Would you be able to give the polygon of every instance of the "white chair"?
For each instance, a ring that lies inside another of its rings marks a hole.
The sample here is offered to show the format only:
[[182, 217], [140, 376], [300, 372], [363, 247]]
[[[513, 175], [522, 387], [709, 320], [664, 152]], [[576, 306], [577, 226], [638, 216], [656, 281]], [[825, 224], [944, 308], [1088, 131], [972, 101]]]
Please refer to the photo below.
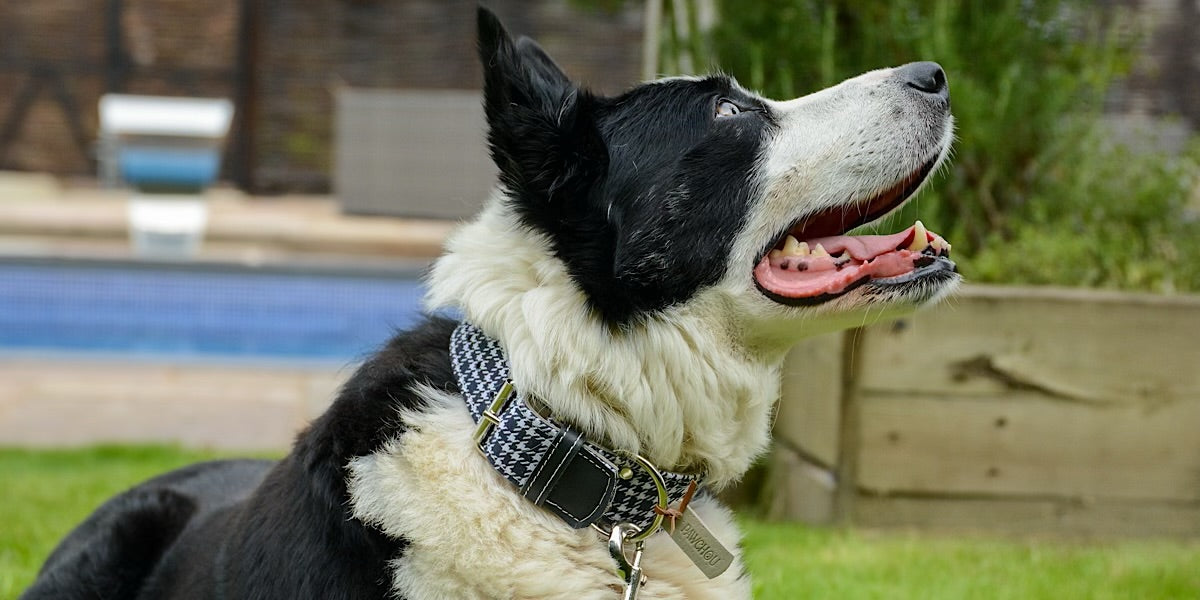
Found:
[[188, 258], [197, 252], [207, 224], [207, 207], [202, 194], [217, 179], [223, 145], [233, 117], [233, 105], [229, 100], [108, 94], [99, 99], [100, 127], [99, 161], [101, 179], [109, 186], [126, 184], [135, 190], [130, 199], [128, 212], [131, 241], [136, 254], [150, 258]]

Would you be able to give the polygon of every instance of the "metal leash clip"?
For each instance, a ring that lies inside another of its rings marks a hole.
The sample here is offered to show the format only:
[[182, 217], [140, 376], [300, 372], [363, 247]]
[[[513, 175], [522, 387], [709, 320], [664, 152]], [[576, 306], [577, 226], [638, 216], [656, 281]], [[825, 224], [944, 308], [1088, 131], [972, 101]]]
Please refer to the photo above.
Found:
[[[642, 572], [641, 562], [645, 541], [641, 540], [630, 540], [640, 531], [630, 523], [622, 523], [614, 526], [610, 535], [608, 545], [610, 554], [617, 564], [618, 573], [624, 579], [624, 587], [623, 600], [636, 600], [640, 588], [647, 578]], [[632, 543], [633, 555], [631, 561], [626, 554], [626, 545]]]

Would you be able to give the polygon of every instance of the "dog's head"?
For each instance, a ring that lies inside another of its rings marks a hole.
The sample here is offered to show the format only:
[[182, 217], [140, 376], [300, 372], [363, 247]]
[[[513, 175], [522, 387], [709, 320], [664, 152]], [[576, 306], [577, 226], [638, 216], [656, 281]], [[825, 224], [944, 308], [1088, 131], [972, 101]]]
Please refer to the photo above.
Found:
[[573, 83], [538, 45], [525, 37], [514, 41], [490, 12], [479, 10], [480, 51], [485, 75], [484, 100], [492, 155], [499, 168], [503, 199], [521, 226], [542, 236], [598, 318], [612, 325], [629, 326], [713, 291], [750, 328], [789, 338], [862, 323], [865, 318], [907, 311], [946, 294], [959, 280], [944, 240], [918, 225], [890, 236], [844, 236], [848, 230], [881, 218], [912, 196], [948, 154], [953, 127], [945, 75], [935, 63], [917, 63], [871, 72], [814, 94], [781, 103], [744, 90], [729, 76], [669, 78], [640, 85], [617, 97], [600, 97]]

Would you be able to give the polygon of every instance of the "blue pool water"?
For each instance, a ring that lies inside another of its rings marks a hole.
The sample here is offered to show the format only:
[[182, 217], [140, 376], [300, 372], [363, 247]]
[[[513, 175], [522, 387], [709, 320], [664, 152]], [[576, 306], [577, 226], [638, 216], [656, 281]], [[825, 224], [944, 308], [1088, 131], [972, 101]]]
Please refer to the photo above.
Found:
[[360, 359], [378, 347], [397, 329], [409, 326], [419, 317], [422, 289], [416, 273], [375, 273], [299, 272], [247, 268], [162, 264], [66, 263], [44, 262], [40, 263], [0, 262], [0, 350], [57, 351], [133, 354], [157, 357], [185, 356], [196, 357], [226, 356], [349, 361]]

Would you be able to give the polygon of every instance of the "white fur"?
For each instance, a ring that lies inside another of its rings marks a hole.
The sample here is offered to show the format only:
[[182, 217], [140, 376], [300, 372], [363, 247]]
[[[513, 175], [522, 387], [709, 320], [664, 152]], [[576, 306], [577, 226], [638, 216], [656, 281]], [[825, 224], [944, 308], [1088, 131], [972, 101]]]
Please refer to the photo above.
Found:
[[[802, 217], [840, 205], [848, 212], [865, 210], [863, 202], [896, 184], [928, 162], [934, 161], [933, 173], [943, 165], [954, 137], [952, 116], [918, 100], [895, 75], [895, 69], [878, 69], [806, 96], [784, 102], [766, 101], [779, 117], [780, 127], [762, 157], [762, 198], [751, 211], [742, 235], [737, 238], [731, 255], [729, 275], [724, 283], [731, 293], [742, 293], [751, 330], [748, 337], [767, 347], [788, 346], [803, 338], [911, 313], [919, 305], [907, 298], [897, 296], [887, 301], [868, 297], [866, 289], [858, 288], [834, 300], [815, 307], [789, 308], [780, 306], [754, 290], [750, 269], [763, 248], [779, 237], [785, 228]], [[937, 294], [936, 299], [954, 290], [956, 281]]]
[[[475, 449], [470, 438], [474, 427], [462, 399], [426, 387], [414, 390], [428, 401], [429, 408], [399, 415], [411, 429], [377, 453], [351, 461], [349, 488], [354, 516], [392, 536], [407, 539], [410, 548], [393, 563], [393, 589], [400, 597], [463, 599], [504, 598], [612, 599], [620, 597], [621, 583], [601, 535], [590, 528], [574, 530], [519, 495]], [[739, 557], [726, 573], [710, 582], [661, 531], [647, 542], [643, 563], [648, 580], [639, 597], [649, 599], [701, 599], [726, 600], [750, 597]], [[738, 535], [727, 510], [701, 496], [690, 505], [738, 557]]]
[[[778, 235], [780, 228], [807, 214], [842, 205], [848, 213], [864, 208], [860, 202], [891, 187], [930, 160], [943, 161], [953, 139], [953, 119], [948, 114], [931, 110], [927, 104], [913, 101], [913, 94], [895, 77], [892, 68], [870, 72], [807, 96], [784, 102], [769, 102], [781, 117], [779, 130], [764, 156], [763, 172], [766, 185], [762, 206], [753, 211], [746, 238], [759, 242]], [[740, 249], [751, 254], [761, 247]]]
[[883, 69], [867, 73], [816, 93], [786, 102], [769, 102], [780, 118], [780, 127], [764, 158], [763, 173], [767, 183], [765, 206], [753, 214], [763, 220], [782, 219], [785, 224], [806, 213], [841, 206], [849, 213], [866, 207], [857, 202], [886, 190], [931, 160], [942, 160], [953, 136], [953, 121], [946, 112], [935, 110], [925, 101], [914, 101], [912, 90], [896, 77], [894, 69]]

